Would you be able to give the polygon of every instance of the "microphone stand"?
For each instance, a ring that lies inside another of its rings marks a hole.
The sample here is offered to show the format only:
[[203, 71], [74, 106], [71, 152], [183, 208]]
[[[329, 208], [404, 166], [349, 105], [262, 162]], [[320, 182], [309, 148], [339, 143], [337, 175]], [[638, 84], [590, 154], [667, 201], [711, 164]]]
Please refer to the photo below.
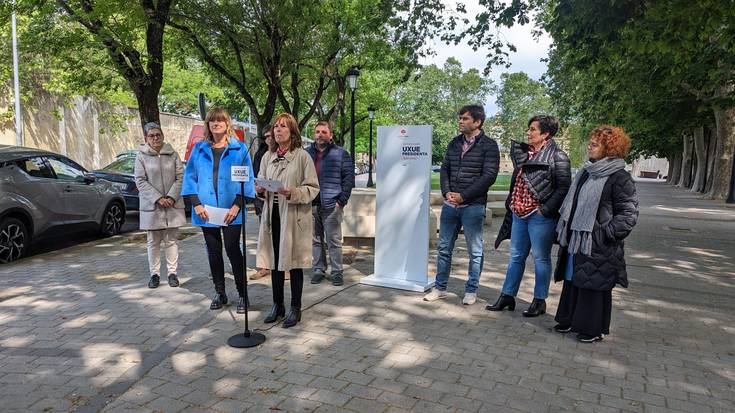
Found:
[[[243, 257], [242, 261], [243, 271], [243, 285], [246, 301], [244, 317], [244, 333], [233, 335], [228, 340], [228, 345], [235, 348], [248, 348], [255, 347], [265, 342], [266, 338], [262, 333], [249, 330], [249, 308], [248, 279], [246, 272], [246, 259], [247, 255], [246, 242], [246, 211], [247, 207], [244, 188], [245, 182], [241, 180], [241, 194], [243, 201], [243, 205], [240, 210], [241, 214], [242, 240]], [[249, 157], [249, 154], [244, 155]]]

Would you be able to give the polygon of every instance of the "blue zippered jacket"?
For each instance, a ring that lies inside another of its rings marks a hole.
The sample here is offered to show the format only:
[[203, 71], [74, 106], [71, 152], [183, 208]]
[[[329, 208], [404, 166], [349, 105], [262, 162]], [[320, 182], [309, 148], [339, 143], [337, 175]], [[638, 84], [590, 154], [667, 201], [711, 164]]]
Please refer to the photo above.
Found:
[[[223, 208], [231, 208], [238, 194], [242, 195], [247, 198], [255, 198], [254, 181], [254, 176], [250, 159], [246, 146], [234, 137], [230, 137], [226, 148], [221, 157], [218, 170], [218, 190], [215, 196], [213, 181], [213, 154], [210, 143], [205, 140], [196, 144], [192, 150], [185, 169], [183, 185], [181, 194], [185, 196], [190, 195], [197, 195], [201, 204]], [[231, 166], [244, 166], [248, 166], [250, 179], [245, 185], [245, 193], [241, 194], [241, 183], [231, 181]], [[204, 221], [196, 214], [192, 213], [192, 224], [207, 227], [217, 227]], [[242, 224], [241, 214], [238, 214], [236, 219], [232, 221], [231, 225]]]

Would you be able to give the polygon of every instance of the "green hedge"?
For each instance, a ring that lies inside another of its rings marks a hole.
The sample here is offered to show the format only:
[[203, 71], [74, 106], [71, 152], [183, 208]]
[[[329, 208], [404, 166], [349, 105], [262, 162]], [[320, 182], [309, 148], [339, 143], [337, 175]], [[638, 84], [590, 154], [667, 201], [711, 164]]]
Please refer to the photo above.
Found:
[[[497, 177], [496, 182], [491, 186], [490, 190], [495, 191], [507, 191], [509, 190], [511, 175], [509, 174], [499, 174]], [[432, 190], [436, 190], [440, 189], [440, 174], [437, 172], [433, 172], [431, 176], [431, 186]]]

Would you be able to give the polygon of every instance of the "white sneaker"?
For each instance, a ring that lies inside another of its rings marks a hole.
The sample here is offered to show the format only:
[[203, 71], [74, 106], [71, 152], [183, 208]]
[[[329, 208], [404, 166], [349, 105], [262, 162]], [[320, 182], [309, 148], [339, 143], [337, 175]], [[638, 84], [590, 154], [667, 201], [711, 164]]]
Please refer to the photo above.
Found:
[[464, 305], [472, 305], [476, 303], [477, 299], [477, 294], [475, 293], [465, 293], [462, 303], [463, 302]]
[[425, 301], [435, 301], [439, 299], [446, 298], [447, 296], [447, 292], [434, 288], [434, 289], [425, 295], [423, 299]]

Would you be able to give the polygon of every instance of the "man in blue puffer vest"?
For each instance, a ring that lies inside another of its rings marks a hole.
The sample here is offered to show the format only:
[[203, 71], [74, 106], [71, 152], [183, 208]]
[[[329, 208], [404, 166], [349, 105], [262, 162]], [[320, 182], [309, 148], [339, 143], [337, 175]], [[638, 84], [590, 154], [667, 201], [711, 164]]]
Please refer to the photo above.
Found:
[[342, 250], [342, 234], [341, 227], [343, 216], [343, 209], [348, 201], [355, 184], [354, 165], [351, 157], [347, 151], [332, 142], [332, 127], [327, 121], [319, 121], [315, 127], [314, 142], [307, 150], [313, 159], [319, 180], [320, 188], [320, 193], [314, 200], [312, 206], [314, 229], [312, 249], [313, 257], [313, 274], [311, 284], [318, 284], [324, 279], [327, 267], [326, 250], [328, 250], [331, 268], [332, 284], [338, 286], [343, 284]]

